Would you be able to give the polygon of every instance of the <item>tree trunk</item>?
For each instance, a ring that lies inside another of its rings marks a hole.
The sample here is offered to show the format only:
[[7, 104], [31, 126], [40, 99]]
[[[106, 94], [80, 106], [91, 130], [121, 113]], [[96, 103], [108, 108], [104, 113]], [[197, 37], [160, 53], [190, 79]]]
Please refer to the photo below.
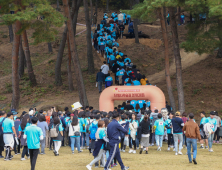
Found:
[[10, 43], [12, 43], [14, 39], [14, 36], [13, 29], [12, 25], [8, 25], [9, 31]]
[[182, 24], [180, 18], [181, 7], [178, 7], [178, 9], [177, 13], [179, 13], [177, 20], [178, 20], [178, 24]]
[[52, 45], [50, 41], [48, 44], [48, 52], [51, 53], [53, 52]]
[[93, 17], [93, 7], [92, 0], [90, 0], [90, 4], [91, 12], [91, 16], [90, 25], [92, 25]]
[[[68, 32], [67, 23], [66, 26], [64, 29], [61, 42], [60, 41], [59, 51], [58, 51], [56, 63], [55, 68], [55, 82], [56, 86], [61, 86], [62, 84], [61, 71], [62, 57], [63, 59], [64, 50], [67, 38], [67, 30]], [[73, 23], [74, 26], [73, 27], [74, 32], [76, 31], [76, 25], [78, 14], [78, 12], [81, 0], [78, 0], [78, 3], [77, 0], [73, 0], [72, 3], [73, 3], [72, 6], [72, 17], [74, 22]], [[77, 10], [76, 8], [77, 6]]]
[[57, 0], [57, 6], [56, 10], [59, 11], [60, 11], [60, 9], [59, 0]]
[[134, 20], [134, 29], [135, 39], [135, 43], [139, 43], [139, 39], [138, 30], [138, 22], [139, 22], [137, 18], [135, 19]]
[[97, 15], [98, 4], [98, 0], [96, 0], [95, 7], [96, 18], [97, 20], [97, 16], [98, 14]]
[[106, 12], [109, 12], [109, 0], [106, 0]]
[[32, 85], [32, 86], [36, 86], [37, 84], [33, 68], [32, 67], [31, 57], [30, 54], [29, 45], [27, 35], [27, 33], [25, 29], [22, 34], [23, 41], [24, 43], [25, 55], [27, 67], [29, 79]]
[[[221, 43], [222, 41], [222, 21], [218, 19], [218, 37], [220, 41]], [[222, 58], [222, 48], [220, 45], [218, 51], [216, 58]]]
[[20, 35], [20, 39], [19, 52], [19, 78], [21, 79], [24, 74], [25, 60], [26, 62], [24, 51], [22, 45], [22, 39]]
[[70, 41], [70, 45], [71, 49], [72, 58], [74, 66], [76, 80], [79, 94], [80, 102], [83, 106], [83, 107], [88, 106], [88, 100], [86, 94], [85, 87], [82, 74], [81, 68], [77, 52], [76, 44], [75, 40], [75, 36], [74, 36], [72, 20], [70, 15], [68, 3], [68, 0], [63, 0], [63, 3], [65, 16], [68, 20], [67, 19], [67, 24]]
[[170, 101], [171, 106], [172, 106], [174, 114], [176, 112], [176, 108], [175, 101], [173, 94], [172, 85], [171, 86], [170, 72], [169, 55], [169, 48], [167, 32], [166, 27], [165, 18], [163, 12], [159, 7], [158, 12], [159, 16], [161, 25], [161, 29], [164, 42], [165, 52], [164, 50], [165, 58], [165, 69], [166, 81], [168, 93]]
[[93, 53], [92, 49], [91, 34], [91, 27], [89, 17], [88, 3], [87, 0], [83, 0], [84, 4], [85, 18], [86, 25], [87, 31], [86, 39], [87, 43], [87, 51], [88, 67], [88, 72], [89, 74], [93, 74], [94, 72], [94, 66]]
[[165, 23], [166, 31], [167, 33], [167, 23], [166, 16], [167, 18], [166, 13], [166, 7], [164, 5], [163, 10], [163, 15]]
[[182, 114], [185, 110], [184, 93], [183, 88], [182, 75], [182, 71], [181, 58], [180, 53], [179, 42], [177, 28], [176, 17], [174, 12], [174, 8], [172, 7], [169, 8], [170, 19], [171, 25], [170, 23], [172, 33], [172, 37], [173, 45], [175, 60], [176, 67], [177, 83], [178, 100], [179, 106], [179, 110]]
[[72, 74], [71, 65], [71, 61], [72, 59], [70, 45], [69, 36], [67, 33], [67, 37], [68, 51], [68, 61], [67, 65], [68, 73], [68, 78], [69, 90], [70, 92], [74, 91], [73, 81]]
[[78, 12], [82, 1], [80, 0], [73, 0], [75, 1], [74, 4], [75, 4], [74, 7], [74, 12], [73, 21], [73, 25], [74, 35], [76, 35], [76, 27], [78, 15]]
[[[12, 98], [11, 109], [18, 109], [19, 107], [20, 94], [19, 85], [19, 80], [18, 65], [19, 47], [20, 41], [20, 37], [22, 36], [15, 34], [14, 41], [13, 41], [12, 58], [12, 92], [13, 90]], [[20, 21], [17, 20], [15, 23], [15, 33], [16, 33], [21, 29], [21, 25]]]

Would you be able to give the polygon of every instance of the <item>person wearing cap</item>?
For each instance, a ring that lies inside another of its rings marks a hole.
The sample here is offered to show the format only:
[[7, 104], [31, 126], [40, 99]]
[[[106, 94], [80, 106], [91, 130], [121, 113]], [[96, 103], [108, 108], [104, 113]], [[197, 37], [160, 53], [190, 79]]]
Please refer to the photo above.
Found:
[[202, 118], [200, 122], [200, 127], [199, 125], [201, 137], [200, 144], [200, 146], [201, 144], [200, 149], [204, 149], [204, 141], [206, 145], [205, 148], [208, 149], [208, 139], [206, 135], [204, 130], [204, 126], [206, 123], [207, 118], [205, 116], [206, 114], [203, 110], [200, 114], [201, 119]]
[[11, 160], [14, 157], [11, 154], [11, 150], [13, 149], [14, 145], [14, 141], [13, 132], [15, 136], [16, 139], [17, 135], [16, 130], [15, 130], [13, 118], [13, 114], [12, 112], [8, 112], [7, 114], [7, 118], [3, 121], [2, 126], [3, 134], [4, 144], [5, 142], [6, 152], [5, 161]]
[[0, 111], [0, 125], [1, 123], [0, 130], [0, 158], [4, 158], [4, 156], [2, 156], [2, 151], [4, 151], [4, 142], [3, 137], [2, 124], [6, 118], [7, 114], [3, 111]]
[[193, 152], [193, 160], [194, 164], [197, 164], [196, 160], [197, 152], [197, 137], [200, 141], [201, 139], [199, 128], [197, 124], [193, 121], [194, 115], [195, 114], [191, 113], [189, 114], [189, 118], [188, 122], [186, 122], [183, 128], [183, 130], [186, 136], [187, 146], [187, 151], [188, 155], [189, 163], [192, 163], [191, 150], [191, 146], [192, 144]]
[[102, 91], [102, 85], [104, 81], [105, 83], [105, 76], [103, 72], [102, 73], [102, 69], [101, 68], [99, 73], [98, 71], [96, 78], [96, 81], [98, 84], [99, 93], [103, 92]]
[[31, 121], [32, 123], [32, 125], [27, 127], [25, 130], [23, 138], [27, 139], [27, 145], [29, 150], [30, 158], [31, 170], [35, 170], [35, 167], [37, 159], [39, 152], [40, 144], [40, 140], [43, 140], [43, 133], [41, 129], [42, 128], [37, 127], [38, 118], [36, 117], [32, 117]]
[[209, 123], [210, 125], [210, 129], [211, 127], [212, 132], [209, 136], [208, 140], [209, 148], [209, 152], [213, 152], [212, 146], [213, 144], [214, 133], [216, 132], [217, 128], [217, 121], [214, 117], [215, 115], [215, 111], [211, 111], [210, 113], [210, 117], [207, 118], [206, 123]]
[[[183, 133], [182, 129], [184, 125], [183, 121], [180, 117], [180, 113], [178, 110], [175, 115], [177, 116], [171, 120], [173, 128], [173, 133], [174, 141], [175, 153], [176, 151], [175, 155], [182, 155], [181, 148], [182, 150], [183, 137]], [[179, 153], [178, 150], [178, 138], [180, 142], [179, 143]]]

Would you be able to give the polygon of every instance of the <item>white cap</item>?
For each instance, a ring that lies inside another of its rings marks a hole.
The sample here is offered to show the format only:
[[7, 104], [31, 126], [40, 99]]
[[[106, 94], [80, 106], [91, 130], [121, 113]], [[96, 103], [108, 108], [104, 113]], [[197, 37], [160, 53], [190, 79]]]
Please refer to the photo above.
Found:
[[79, 103], [81, 102], [75, 102], [72, 106], [71, 104], [72, 110], [75, 110], [81, 108], [83, 106]]
[[30, 117], [31, 116], [34, 114], [34, 110], [30, 110], [29, 113]]

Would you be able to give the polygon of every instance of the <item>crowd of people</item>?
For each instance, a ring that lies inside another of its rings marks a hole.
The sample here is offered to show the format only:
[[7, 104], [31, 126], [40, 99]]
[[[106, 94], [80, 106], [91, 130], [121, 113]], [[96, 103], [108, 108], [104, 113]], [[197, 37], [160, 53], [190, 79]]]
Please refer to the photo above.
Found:
[[[123, 170], [128, 169], [123, 163], [120, 156], [120, 152], [126, 152], [126, 147], [129, 147], [129, 153], [136, 154], [138, 148], [141, 155], [144, 151], [148, 155], [148, 148], [156, 143], [157, 151], [161, 151], [164, 140], [168, 142], [168, 150], [169, 152], [172, 148], [176, 155], [182, 155], [183, 144], [187, 147], [187, 152], [190, 163], [197, 164], [196, 158], [197, 152], [197, 138], [200, 142], [200, 149], [209, 149], [209, 152], [213, 152], [213, 143], [219, 143], [221, 132], [221, 120], [216, 111], [210, 112], [210, 115], [207, 119], [205, 111], [200, 113], [201, 119], [199, 126], [194, 119], [194, 114], [188, 114], [178, 112], [174, 113], [165, 108], [151, 112], [148, 107], [143, 108], [137, 113], [131, 106], [129, 101], [129, 105], [125, 105], [124, 110], [120, 108], [116, 108], [108, 113], [95, 110], [91, 107], [79, 108], [71, 112], [67, 106], [63, 111], [57, 111], [54, 106], [46, 112], [42, 110], [38, 111], [31, 108], [28, 113], [24, 111], [19, 118], [17, 112], [13, 110], [7, 113], [0, 111], [0, 157], [7, 161], [12, 160], [13, 157], [11, 152], [14, 151], [14, 155], [21, 154], [21, 161], [25, 161], [26, 159], [30, 159], [32, 169], [34, 170], [38, 154], [44, 155], [46, 146], [53, 151], [55, 156], [59, 156], [59, 151], [61, 146], [70, 146], [70, 154], [81, 153], [84, 149], [88, 149], [93, 154], [94, 160], [86, 166], [90, 170], [95, 163], [95, 167], [101, 166], [106, 170], [117, 165], [117, 160]], [[5, 158], [2, 154], [5, 148]], [[191, 159], [191, 153], [193, 153], [193, 159]], [[23, 149], [21, 153], [21, 146]]]

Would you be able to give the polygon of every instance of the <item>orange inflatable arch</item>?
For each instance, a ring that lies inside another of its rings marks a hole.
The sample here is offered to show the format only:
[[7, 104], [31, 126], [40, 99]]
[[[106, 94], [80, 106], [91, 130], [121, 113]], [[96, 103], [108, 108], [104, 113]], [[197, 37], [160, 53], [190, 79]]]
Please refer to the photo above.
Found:
[[164, 94], [161, 89], [155, 86], [149, 85], [145, 85], [147, 86], [112, 86], [105, 89], [103, 91], [100, 96], [99, 103], [99, 107], [100, 111], [107, 111], [105, 112], [113, 111], [114, 109], [114, 100], [150, 100], [151, 102], [151, 110], [153, 111], [156, 109], [160, 110], [158, 111], [160, 112], [162, 108], [165, 108], [165, 98]]

